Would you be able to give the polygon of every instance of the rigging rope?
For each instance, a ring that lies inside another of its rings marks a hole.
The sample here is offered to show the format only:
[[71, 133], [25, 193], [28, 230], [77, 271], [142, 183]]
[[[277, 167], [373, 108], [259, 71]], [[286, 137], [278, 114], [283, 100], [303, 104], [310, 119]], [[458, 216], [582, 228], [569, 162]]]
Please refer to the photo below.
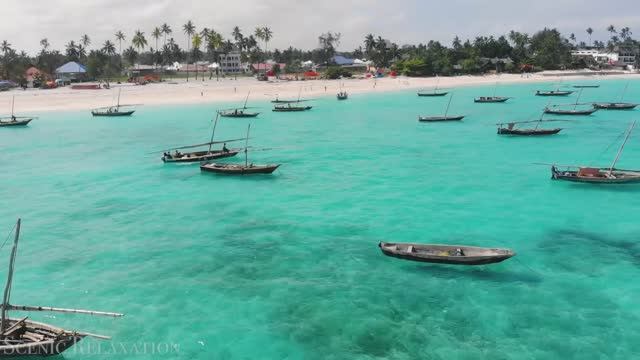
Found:
[[12, 229], [3, 243], [0, 247], [0, 250], [4, 247], [11, 236], [17, 225], [17, 222]]
[[514, 257], [514, 261], [515, 260], [530, 271], [535, 274], [542, 277], [543, 275], [522, 262], [516, 257]]

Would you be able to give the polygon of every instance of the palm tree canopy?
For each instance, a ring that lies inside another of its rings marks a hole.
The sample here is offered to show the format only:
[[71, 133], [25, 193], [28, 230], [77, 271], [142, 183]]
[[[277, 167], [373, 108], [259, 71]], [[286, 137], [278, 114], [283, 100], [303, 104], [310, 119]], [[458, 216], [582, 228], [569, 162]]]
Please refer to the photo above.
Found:
[[1, 49], [5, 54], [11, 50], [11, 44], [6, 40], [4, 40], [0, 46]]
[[81, 44], [85, 47], [89, 46], [91, 43], [90, 37], [86, 34], [84, 34], [81, 38]]
[[190, 20], [185, 24], [183, 26], [183, 30], [186, 35], [191, 36], [195, 33], [195, 26], [191, 20]]
[[257, 27], [254, 32], [255, 37], [259, 39], [264, 39], [264, 29], [259, 27]]
[[46, 50], [50, 45], [50, 44], [47, 38], [42, 38], [44, 39], [40, 40], [40, 45], [42, 46], [43, 50]]
[[262, 30], [263, 34], [263, 39], [267, 42], [268, 42], [273, 38], [273, 34], [272, 30], [268, 27], [264, 27]]
[[612, 33], [615, 33], [616, 31], [615, 27], [613, 25], [609, 25], [607, 28], [607, 32], [608, 31]]
[[171, 28], [168, 24], [165, 23], [161, 26], [161, 30], [163, 34], [168, 35], [172, 33], [172, 29]]
[[116, 54], [115, 46], [111, 41], [107, 40], [103, 45], [102, 49], [104, 53], [111, 56]]
[[152, 37], [157, 40], [161, 37], [162, 33], [162, 30], [158, 27], [157, 27], [153, 30], [152, 35]]
[[139, 30], [136, 30], [134, 37], [132, 38], [132, 42], [135, 47], [139, 49], [144, 49], [145, 46], [146, 48], [147, 42], [144, 33]]
[[202, 38], [199, 34], [195, 34], [192, 39], [192, 47], [198, 51], [202, 43]]
[[586, 32], [590, 35], [592, 35], [593, 31], [594, 30], [590, 27], [586, 29]]

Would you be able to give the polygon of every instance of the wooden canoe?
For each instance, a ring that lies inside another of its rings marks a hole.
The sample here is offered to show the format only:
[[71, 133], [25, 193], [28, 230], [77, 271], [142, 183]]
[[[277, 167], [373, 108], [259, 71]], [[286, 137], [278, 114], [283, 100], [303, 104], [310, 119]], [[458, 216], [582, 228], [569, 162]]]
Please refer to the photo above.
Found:
[[547, 107], [544, 111], [545, 114], [564, 115], [590, 115], [597, 111], [599, 110], [596, 108], [582, 110], [570, 109], [566, 110], [560, 109], [555, 109]]
[[515, 252], [509, 249], [490, 248], [456, 245], [423, 244], [401, 243], [392, 243], [380, 242], [379, 247], [385, 255], [402, 259], [421, 262], [461, 265], [480, 265], [498, 263], [515, 256]]
[[29, 124], [33, 119], [34, 118], [25, 118], [21, 119], [15, 118], [17, 119], [9, 120], [0, 120], [0, 127], [10, 127], [25, 126]]
[[455, 121], [460, 121], [466, 116], [420, 116], [419, 119], [420, 122], [436, 122]]
[[419, 92], [416, 94], [420, 97], [440, 97], [445, 96], [449, 93], [447, 92]]
[[53, 326], [24, 319], [8, 319], [9, 323], [10, 334], [3, 339], [0, 348], [0, 358], [23, 357], [31, 356], [38, 357], [58, 355], [74, 345], [87, 335], [73, 331], [69, 331]]
[[558, 90], [546, 91], [542, 91], [538, 90], [535, 95], [538, 96], [566, 96], [570, 95], [575, 92], [573, 91], [564, 91]]
[[135, 111], [136, 110], [122, 111], [111, 111], [113, 112], [105, 111], [100, 111], [94, 110], [91, 112], [94, 117], [118, 117], [131, 116]]
[[240, 152], [236, 150], [223, 151], [221, 150], [213, 150], [211, 151], [202, 151], [183, 153], [178, 154], [178, 155], [167, 153], [161, 158], [163, 162], [168, 163], [190, 163], [208, 161], [236, 156]]
[[565, 170], [560, 170], [555, 166], [551, 166], [552, 180], [558, 180], [574, 182], [597, 184], [621, 184], [640, 183], [640, 171], [636, 170], [631, 170], [613, 169], [610, 173], [609, 168], [591, 168], [585, 167], [569, 168]]
[[639, 105], [638, 104], [630, 103], [594, 103], [593, 105], [595, 109], [612, 110], [630, 110], [635, 108]]
[[270, 174], [274, 172], [281, 164], [267, 165], [255, 165], [251, 164], [247, 166], [243, 164], [234, 164], [212, 163], [208, 163], [200, 166], [201, 171], [207, 172], [211, 172], [220, 174], [237, 175], [265, 174]]
[[274, 107], [273, 111], [276, 112], [298, 112], [310, 110], [312, 109], [312, 106], [288, 106], [290, 105], [284, 106], [278, 105]]
[[243, 111], [245, 110], [232, 110], [230, 111], [220, 111], [218, 112], [221, 117], [234, 118], [252, 118], [256, 117], [261, 113], [247, 112]]
[[474, 101], [476, 103], [503, 103], [509, 100], [511, 98], [507, 97], [498, 97], [493, 96], [489, 97], [483, 97], [475, 98]]
[[553, 135], [558, 133], [562, 130], [561, 128], [549, 129], [520, 129], [498, 128], [497, 134], [502, 135], [528, 136], [538, 136]]

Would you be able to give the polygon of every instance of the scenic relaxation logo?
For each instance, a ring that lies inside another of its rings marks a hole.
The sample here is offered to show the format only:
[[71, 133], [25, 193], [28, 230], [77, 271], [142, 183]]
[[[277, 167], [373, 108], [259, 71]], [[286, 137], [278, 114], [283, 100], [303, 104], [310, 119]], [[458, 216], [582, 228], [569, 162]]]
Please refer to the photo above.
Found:
[[167, 355], [179, 353], [180, 345], [175, 343], [161, 342], [137, 342], [133, 343], [121, 342], [112, 342], [108, 343], [100, 342], [86, 342], [73, 341], [71, 342], [58, 342], [39, 345], [41, 346], [20, 346], [2, 351], [2, 355], [14, 356], [16, 357], [49, 354], [60, 354], [66, 350], [67, 355], [69, 352], [79, 355]]

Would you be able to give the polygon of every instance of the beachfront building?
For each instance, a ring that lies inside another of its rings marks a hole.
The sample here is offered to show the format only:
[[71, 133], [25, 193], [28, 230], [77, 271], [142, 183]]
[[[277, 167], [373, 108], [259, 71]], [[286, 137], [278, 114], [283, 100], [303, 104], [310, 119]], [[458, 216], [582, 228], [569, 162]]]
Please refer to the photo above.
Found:
[[224, 73], [235, 73], [235, 74], [244, 72], [246, 69], [241, 60], [241, 55], [240, 51], [235, 50], [225, 54], [221, 54], [220, 57], [219, 69]]
[[75, 62], [68, 62], [55, 70], [57, 78], [61, 80], [66, 83], [75, 82], [81, 81], [86, 79], [86, 75], [87, 71], [85, 66], [79, 63]]
[[585, 60], [587, 64], [594, 62], [600, 65], [614, 65], [618, 62], [619, 58], [618, 53], [612, 52], [607, 52], [596, 49], [579, 49], [571, 52], [572, 57]]
[[617, 46], [616, 50], [618, 54], [618, 58], [617, 65], [625, 67], [632, 69], [636, 67], [638, 59], [639, 54], [637, 48], [625, 46]]

